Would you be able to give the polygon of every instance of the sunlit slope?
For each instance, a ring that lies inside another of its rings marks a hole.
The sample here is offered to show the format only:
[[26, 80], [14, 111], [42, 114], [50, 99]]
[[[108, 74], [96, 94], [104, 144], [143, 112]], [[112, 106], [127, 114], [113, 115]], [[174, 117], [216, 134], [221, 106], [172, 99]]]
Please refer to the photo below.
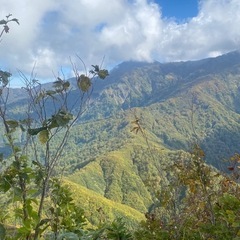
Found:
[[72, 196], [77, 206], [83, 209], [88, 220], [93, 224], [98, 224], [102, 221], [113, 221], [117, 217], [121, 217], [126, 218], [129, 223], [134, 225], [138, 223], [144, 219], [144, 214], [128, 206], [110, 200], [105, 198], [99, 194], [82, 186], [71, 181], [67, 179], [64, 179], [64, 184], [69, 187], [72, 193]]

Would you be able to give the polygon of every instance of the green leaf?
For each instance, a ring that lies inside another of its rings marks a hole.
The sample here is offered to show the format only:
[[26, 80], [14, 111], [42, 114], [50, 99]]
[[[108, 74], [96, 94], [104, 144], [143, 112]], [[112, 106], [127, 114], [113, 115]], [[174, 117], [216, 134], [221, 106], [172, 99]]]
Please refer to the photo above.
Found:
[[59, 127], [59, 125], [55, 118], [55, 116], [53, 116], [51, 120], [50, 118], [50, 122], [51, 122], [49, 126], [48, 125], [49, 129], [51, 129]]
[[70, 82], [69, 81], [65, 81], [63, 84], [63, 90], [67, 90], [70, 86]]
[[104, 79], [109, 75], [108, 70], [104, 69], [100, 70], [99, 66], [97, 65], [93, 65], [91, 66], [95, 69], [94, 70], [90, 70], [90, 73], [95, 74], [97, 74], [100, 79]]
[[52, 116], [51, 123], [49, 126], [50, 129], [58, 127], [62, 127], [66, 126], [69, 122], [69, 121], [73, 119], [73, 115], [70, 113], [66, 111], [62, 110], [60, 110], [57, 114]]
[[99, 70], [100, 70], [98, 65], [92, 65], [92, 67], [93, 67], [95, 72], [99, 72]]
[[48, 141], [49, 137], [49, 132], [46, 128], [46, 130], [40, 131], [39, 136], [39, 141], [43, 144], [44, 144]]
[[15, 195], [19, 197], [23, 196], [22, 195], [22, 193], [21, 188], [20, 188], [16, 186], [17, 187], [13, 187], [14, 196]]
[[15, 210], [14, 208], [15, 217], [20, 218], [21, 219], [23, 215], [22, 209], [20, 208], [16, 208]]
[[32, 203], [28, 201], [25, 207], [26, 207], [28, 214], [31, 216], [33, 209], [32, 205], [30, 204]]
[[7, 21], [5, 20], [0, 20], [0, 25], [8, 24], [7, 23]]
[[102, 71], [101, 69], [98, 73], [98, 75], [100, 79], [104, 79], [109, 75], [108, 70], [104, 69]]
[[42, 166], [40, 162], [34, 160], [32, 161], [33, 165], [38, 166], [40, 168], [42, 168]]
[[[19, 228], [18, 229], [19, 234], [25, 236], [30, 234], [31, 232], [31, 228], [26, 225], [25, 224], [28, 224], [26, 220], [24, 224], [25, 225]], [[21, 239], [23, 239], [22, 237]]]
[[3, 71], [0, 70], [0, 82], [2, 82], [2, 86], [5, 87], [9, 82], [9, 77], [11, 77], [11, 74], [9, 72]]
[[46, 95], [52, 96], [52, 95], [56, 94], [56, 91], [51, 90], [47, 90], [46, 93]]
[[51, 219], [47, 219], [49, 218], [45, 219], [42, 219], [39, 224], [39, 226], [41, 226], [51, 221]]
[[91, 81], [90, 78], [82, 74], [78, 79], [77, 84], [80, 89], [84, 92], [88, 91], [91, 85]]
[[32, 135], [37, 135], [38, 133], [47, 129], [47, 127], [39, 127], [41, 128], [30, 129], [32, 128], [28, 129], [28, 134], [34, 136]]
[[19, 20], [15, 18], [11, 19], [11, 21], [15, 21], [18, 25], [20, 25]]
[[14, 146], [13, 149], [14, 153], [20, 153], [21, 152], [21, 148], [18, 146]]
[[1, 177], [0, 186], [1, 191], [6, 192], [11, 188], [11, 184], [9, 183], [8, 179], [5, 178], [7, 177], [3, 177], [2, 179]]
[[9, 127], [13, 129], [17, 128], [19, 126], [19, 122], [15, 120], [7, 120], [6, 122]]
[[62, 79], [58, 77], [57, 79], [59, 79], [57, 81], [53, 82], [53, 86], [54, 88], [58, 88], [62, 86], [63, 82], [63, 80]]
[[70, 87], [70, 82], [68, 81], [62, 80], [62, 79], [58, 77], [57, 79], [59, 79], [53, 83], [53, 86], [56, 90], [56, 92], [60, 92], [65, 91]]
[[6, 230], [3, 224], [0, 223], [0, 239], [5, 239], [6, 234]]

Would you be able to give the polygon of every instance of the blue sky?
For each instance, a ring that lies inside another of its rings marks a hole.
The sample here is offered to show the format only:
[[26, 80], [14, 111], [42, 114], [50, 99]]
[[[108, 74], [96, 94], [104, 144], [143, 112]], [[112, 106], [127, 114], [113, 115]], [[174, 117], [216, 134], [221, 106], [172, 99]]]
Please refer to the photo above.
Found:
[[[16, 24], [10, 24], [10, 33], [1, 38], [0, 47], [0, 69], [10, 70], [15, 77], [19, 69], [25, 74], [29, 74], [34, 69], [37, 78], [46, 81], [54, 80], [55, 76], [60, 75], [63, 68], [66, 78], [73, 76], [72, 63], [76, 65], [81, 71], [82, 65], [76, 55], [80, 56], [88, 67], [94, 64], [101, 64], [104, 57], [104, 67], [110, 68], [121, 62], [130, 60], [151, 62], [156, 60], [161, 62], [195, 60], [210, 57], [214, 57], [238, 49], [240, 45], [240, 33], [239, 29], [240, 15], [240, 0], [234, 0], [110, 0], [23, 0], [19, 1], [13, 0], [0, 0], [0, 19], [10, 13], [20, 21], [20, 27]], [[14, 84], [18, 84], [17, 77]]]
[[186, 20], [187, 19], [197, 16], [198, 12], [198, 0], [156, 0], [156, 2], [161, 8], [162, 12], [162, 16], [166, 18], [174, 18], [176, 21], [181, 22]]

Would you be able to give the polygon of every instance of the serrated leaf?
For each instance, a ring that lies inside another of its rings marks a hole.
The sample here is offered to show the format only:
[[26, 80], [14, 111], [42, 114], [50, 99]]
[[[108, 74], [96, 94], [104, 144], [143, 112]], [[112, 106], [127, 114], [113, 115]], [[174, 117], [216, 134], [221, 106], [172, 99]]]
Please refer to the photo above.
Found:
[[49, 132], [47, 129], [39, 132], [39, 136], [37, 137], [39, 137], [39, 141], [43, 144], [45, 144], [49, 139]]

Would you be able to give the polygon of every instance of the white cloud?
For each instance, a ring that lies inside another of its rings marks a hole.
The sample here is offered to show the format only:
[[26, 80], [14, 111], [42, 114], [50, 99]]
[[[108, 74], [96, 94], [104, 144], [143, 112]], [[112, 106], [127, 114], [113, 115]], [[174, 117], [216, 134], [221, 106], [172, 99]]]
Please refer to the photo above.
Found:
[[212, 56], [215, 52], [223, 53], [234, 50], [239, 49], [240, 43], [240, 33], [238, 29], [238, 23], [240, 20], [240, 1], [232, 0], [202, 0], [201, 2], [198, 16], [191, 19], [186, 23], [179, 25], [172, 23], [167, 24], [164, 35], [165, 41], [160, 47], [160, 52], [163, 52], [164, 59], [169, 60], [178, 60], [197, 59]]
[[10, 23], [10, 33], [4, 36], [0, 44], [0, 66], [5, 67], [13, 72], [18, 68], [26, 73], [31, 72], [32, 66], [36, 63], [37, 76], [49, 79], [63, 67], [70, 66], [69, 56], [76, 61], [76, 53], [89, 65], [94, 64], [99, 64], [105, 55], [105, 65], [113, 65], [122, 61], [129, 60], [153, 61], [151, 60], [168, 61], [198, 59], [223, 53], [239, 48], [240, 38], [239, 24], [240, 20], [240, 0], [201, 0], [199, 6], [199, 12], [197, 16], [182, 23], [175, 22], [171, 19], [163, 19], [161, 15], [161, 8], [154, 1], [140, 0], [70, 0], [24, 0], [18, 1], [10, 0], [6, 1], [0, 0], [1, 7], [0, 14], [0, 20], [10, 12], [20, 21], [20, 25]]

